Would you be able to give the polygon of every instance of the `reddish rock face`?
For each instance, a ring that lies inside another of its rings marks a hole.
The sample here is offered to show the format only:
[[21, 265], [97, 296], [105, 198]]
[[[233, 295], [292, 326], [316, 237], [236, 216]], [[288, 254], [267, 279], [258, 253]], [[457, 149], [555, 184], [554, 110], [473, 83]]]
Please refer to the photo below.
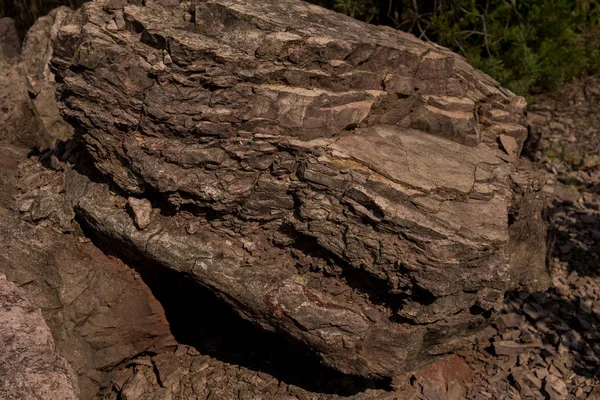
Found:
[[467, 394], [467, 388], [466, 383], [473, 377], [474, 372], [462, 358], [456, 355], [454, 355], [449, 358], [438, 361], [418, 371], [414, 374], [415, 386], [420, 385], [423, 396], [429, 400], [457, 400], [461, 398], [465, 398]]
[[[26, 151], [3, 144], [0, 153], [3, 167], [0, 184], [0, 272], [25, 290], [35, 307], [41, 310], [54, 338], [52, 346], [70, 364], [78, 379], [82, 399], [94, 398], [100, 384], [107, 384], [107, 373], [124, 361], [140, 353], [174, 348], [175, 342], [171, 334], [162, 308], [140, 277], [118, 259], [110, 258], [90, 243], [83, 243], [75, 236], [63, 234], [51, 223], [53, 216], [64, 211], [58, 196], [60, 176], [56, 171], [46, 170], [37, 162], [25, 159]], [[42, 204], [50, 204], [50, 214], [37, 220], [41, 225], [36, 225], [22, 220], [18, 213], [11, 211], [13, 194], [16, 197], [23, 216], [30, 221], [36, 210], [47, 209]], [[23, 185], [37, 196], [35, 200], [21, 197]]]
[[68, 363], [57, 353], [51, 333], [43, 318], [41, 313], [27, 297], [24, 291], [8, 280], [0, 273], [0, 345], [3, 349], [0, 353], [0, 392], [5, 399], [18, 400], [59, 398], [66, 400], [79, 400], [79, 392], [76, 377]]

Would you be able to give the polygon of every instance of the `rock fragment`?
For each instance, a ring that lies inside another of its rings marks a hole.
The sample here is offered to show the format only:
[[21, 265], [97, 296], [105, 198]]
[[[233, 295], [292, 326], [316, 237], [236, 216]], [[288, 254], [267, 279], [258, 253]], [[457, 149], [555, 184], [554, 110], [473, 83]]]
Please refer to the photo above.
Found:
[[133, 217], [135, 225], [138, 229], [142, 230], [146, 228], [150, 225], [151, 221], [152, 213], [152, 205], [150, 201], [146, 199], [141, 199], [130, 197], [127, 202], [128, 209], [129, 209]]

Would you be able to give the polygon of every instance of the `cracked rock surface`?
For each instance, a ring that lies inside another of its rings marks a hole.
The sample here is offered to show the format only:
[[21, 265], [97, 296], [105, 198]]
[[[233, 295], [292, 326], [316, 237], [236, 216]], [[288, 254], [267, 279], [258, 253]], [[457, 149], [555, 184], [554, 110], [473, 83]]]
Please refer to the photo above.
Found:
[[[319, 357], [327, 365], [345, 373], [373, 377], [394, 376], [417, 368], [463, 346], [501, 307], [505, 290], [519, 288], [544, 288], [548, 281], [545, 264], [545, 229], [535, 175], [518, 167], [518, 156], [527, 135], [524, 117], [525, 102], [447, 50], [393, 30], [369, 26], [315, 6], [292, 0], [277, 2], [216, 0], [203, 2], [147, 1], [142, 5], [121, 1], [95, 0], [64, 19], [55, 39], [52, 69], [56, 75], [61, 114], [77, 128], [74, 140], [55, 149], [56, 162], [68, 162], [59, 196], [85, 228], [129, 257], [157, 264], [185, 275], [217, 294], [241, 316], [265, 330], [280, 333]], [[52, 214], [68, 229], [68, 213], [57, 211]]]
[[[72, 212], [60, 200], [61, 177], [58, 172], [43, 167], [38, 161], [26, 159], [27, 150], [2, 143], [0, 150], [0, 260], [0, 272], [22, 289], [41, 312], [52, 333], [57, 352], [69, 363], [77, 377], [82, 399], [92, 399], [100, 386], [107, 385], [111, 379], [111, 372], [132, 357], [144, 352], [169, 350], [175, 346], [163, 309], [139, 276], [117, 259], [107, 256], [76, 231], [76, 224], [71, 224]], [[42, 395], [43, 400], [55, 397]], [[18, 200], [15, 206], [13, 196]], [[61, 230], [61, 221], [65, 228]]]
[[0, 273], [0, 345], [2, 350], [0, 354], [0, 392], [5, 400], [21, 400], [58, 398], [66, 400], [79, 400], [79, 392], [76, 377], [69, 365], [58, 353], [50, 330], [46, 324], [39, 309], [28, 299], [24, 291], [11, 282], [7, 280], [5, 275]]

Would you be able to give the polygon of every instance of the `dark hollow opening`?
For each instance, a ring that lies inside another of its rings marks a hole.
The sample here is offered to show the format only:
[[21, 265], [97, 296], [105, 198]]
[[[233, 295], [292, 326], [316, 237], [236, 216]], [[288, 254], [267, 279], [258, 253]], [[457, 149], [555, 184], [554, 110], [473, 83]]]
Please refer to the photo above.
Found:
[[83, 222], [79, 221], [86, 236], [92, 239], [95, 244], [106, 253], [120, 258], [139, 273], [158, 301], [162, 304], [173, 335], [179, 343], [192, 346], [202, 353], [224, 362], [237, 365], [259, 372], [264, 372], [289, 385], [294, 385], [311, 392], [344, 396], [352, 396], [370, 389], [391, 390], [391, 379], [371, 379], [344, 374], [321, 364], [315, 356], [304, 351], [301, 344], [292, 342], [282, 335], [265, 331], [242, 318], [208, 288], [195, 282], [184, 274], [145, 260], [132, 260], [132, 255], [121, 252], [115, 254], [115, 249], [119, 247], [107, 240], [99, 238], [87, 230]]

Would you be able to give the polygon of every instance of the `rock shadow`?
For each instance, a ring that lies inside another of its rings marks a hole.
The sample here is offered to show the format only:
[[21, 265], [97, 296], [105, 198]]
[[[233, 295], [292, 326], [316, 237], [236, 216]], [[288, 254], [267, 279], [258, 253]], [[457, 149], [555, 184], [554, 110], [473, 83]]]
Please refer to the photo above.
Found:
[[555, 262], [566, 263], [569, 274], [574, 272], [581, 276], [600, 277], [600, 203], [596, 200], [577, 204], [571, 201], [555, 200], [548, 209], [548, 214], [551, 221], [551, 228], [554, 236], [553, 247], [550, 253]]
[[135, 270], [149, 287], [155, 297], [162, 305], [172, 333], [178, 343], [194, 347], [202, 354], [210, 356], [220, 361], [269, 374], [285, 384], [297, 386], [307, 391], [329, 395], [352, 396], [370, 389], [391, 391], [391, 379], [371, 379], [345, 374], [323, 365], [315, 356], [304, 351], [302, 344], [277, 333], [266, 331], [239, 316], [227, 303], [216, 295], [208, 288], [196, 282], [186, 275], [145, 259], [141, 260], [132, 254], [115, 250], [108, 239], [96, 237], [86, 230], [84, 225], [83, 232], [104, 252], [120, 259]]

